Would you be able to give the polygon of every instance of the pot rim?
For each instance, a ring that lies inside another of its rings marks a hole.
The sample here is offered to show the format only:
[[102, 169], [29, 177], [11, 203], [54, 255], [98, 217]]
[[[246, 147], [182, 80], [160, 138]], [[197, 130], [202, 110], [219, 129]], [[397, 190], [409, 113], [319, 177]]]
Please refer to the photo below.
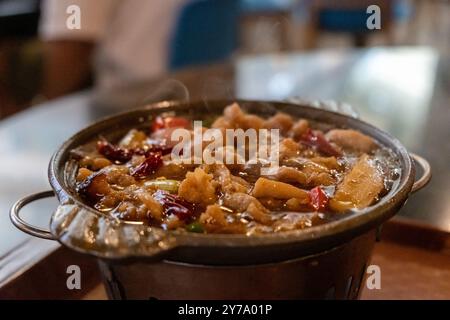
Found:
[[[415, 173], [414, 164], [408, 152], [398, 139], [372, 125], [360, 120], [335, 112], [316, 108], [309, 105], [275, 101], [266, 101], [235, 99], [228, 100], [216, 100], [185, 102], [175, 101], [164, 101], [147, 105], [122, 112], [102, 119], [84, 128], [65, 141], [57, 150], [52, 157], [49, 164], [48, 173], [50, 184], [55, 191], [61, 204], [66, 203], [72, 203], [87, 211], [99, 217], [109, 219], [124, 226], [136, 225], [122, 220], [118, 222], [117, 219], [107, 216], [89, 206], [72, 195], [65, 183], [59, 180], [58, 170], [64, 170], [60, 163], [70, 150], [75, 142], [87, 132], [103, 124], [140, 112], [153, 110], [157, 112], [174, 111], [170, 108], [188, 108], [203, 103], [220, 104], [224, 107], [234, 102], [242, 104], [248, 103], [255, 104], [269, 104], [277, 108], [281, 105], [307, 109], [314, 113], [330, 115], [333, 119], [340, 119], [349, 123], [349, 127], [362, 127], [366, 133], [372, 136], [376, 133], [378, 142], [381, 137], [395, 147], [394, 151], [399, 158], [402, 168], [398, 184], [386, 195], [375, 204], [362, 210], [348, 214], [344, 217], [324, 224], [303, 229], [276, 233], [260, 234], [248, 236], [244, 234], [204, 234], [190, 233], [180, 230], [164, 231], [168, 236], [176, 239], [176, 243], [170, 249], [181, 247], [238, 247], [275, 246], [289, 243], [325, 241], [337, 235], [349, 232], [349, 236], [354, 237], [368, 230], [376, 227], [396, 213], [406, 200], [413, 186]], [[74, 249], [90, 253], [89, 249], [74, 247], [57, 236], [58, 240]], [[118, 257], [130, 257], [129, 253]], [[147, 227], [151, 229], [162, 230], [161, 228]], [[97, 253], [96, 256], [108, 256], [106, 253], [102, 255]]]

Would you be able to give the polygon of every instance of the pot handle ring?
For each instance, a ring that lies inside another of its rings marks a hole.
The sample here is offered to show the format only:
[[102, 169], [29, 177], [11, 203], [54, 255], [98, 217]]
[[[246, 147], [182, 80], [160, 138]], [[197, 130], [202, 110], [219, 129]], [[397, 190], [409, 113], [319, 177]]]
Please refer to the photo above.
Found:
[[50, 231], [41, 228], [30, 224], [21, 218], [19, 213], [22, 208], [30, 203], [40, 199], [51, 197], [55, 196], [54, 191], [50, 190], [32, 194], [24, 197], [20, 199], [15, 203], [13, 205], [10, 210], [10, 218], [12, 222], [17, 228], [26, 233], [43, 239], [52, 240], [56, 240]]
[[410, 153], [410, 155], [414, 160], [414, 162], [422, 167], [423, 172], [421, 177], [416, 181], [414, 183], [411, 190], [411, 193], [414, 193], [418, 191], [427, 185], [430, 180], [432, 175], [431, 172], [431, 167], [428, 161], [422, 157], [414, 153]]

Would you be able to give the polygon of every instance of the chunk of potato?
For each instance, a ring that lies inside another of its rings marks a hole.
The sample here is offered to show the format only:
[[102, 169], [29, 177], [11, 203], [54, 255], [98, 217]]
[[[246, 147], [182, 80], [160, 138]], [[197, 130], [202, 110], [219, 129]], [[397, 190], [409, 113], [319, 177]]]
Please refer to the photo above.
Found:
[[264, 197], [272, 197], [278, 199], [282, 199], [299, 198], [304, 199], [309, 197], [308, 192], [299, 188], [293, 186], [289, 184], [264, 178], [259, 178], [256, 182], [253, 190], [252, 191], [252, 195], [257, 198]]
[[362, 209], [372, 204], [383, 189], [384, 185], [382, 175], [374, 163], [370, 159], [368, 155], [364, 153], [359, 159], [349, 173], [345, 176], [343, 180], [338, 186], [334, 196], [329, 203], [330, 208], [338, 212], [343, 212], [353, 208]]

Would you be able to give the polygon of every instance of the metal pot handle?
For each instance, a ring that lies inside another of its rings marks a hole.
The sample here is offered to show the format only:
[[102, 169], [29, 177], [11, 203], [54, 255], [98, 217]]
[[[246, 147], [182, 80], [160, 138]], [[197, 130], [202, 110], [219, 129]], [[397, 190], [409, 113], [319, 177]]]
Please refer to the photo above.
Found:
[[428, 161], [422, 157], [416, 154], [410, 152], [410, 156], [414, 159], [414, 162], [422, 167], [423, 173], [421, 177], [416, 181], [414, 183], [412, 187], [411, 192], [414, 193], [418, 191], [428, 184], [427, 183], [430, 181], [432, 175], [431, 173], [431, 169], [430, 165]]
[[36, 193], [26, 196], [14, 203], [10, 210], [10, 218], [12, 222], [17, 228], [26, 233], [43, 239], [52, 240], [56, 240], [50, 231], [41, 228], [30, 224], [21, 218], [19, 213], [22, 208], [32, 202], [41, 199], [55, 196], [54, 191], [50, 190]]

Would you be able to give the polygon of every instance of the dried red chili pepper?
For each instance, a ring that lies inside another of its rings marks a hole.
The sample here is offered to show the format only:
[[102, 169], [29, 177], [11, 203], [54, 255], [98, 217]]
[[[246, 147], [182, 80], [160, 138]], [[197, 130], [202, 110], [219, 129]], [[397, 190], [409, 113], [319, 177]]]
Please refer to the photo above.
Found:
[[120, 163], [124, 163], [128, 161], [132, 158], [133, 154], [133, 151], [125, 148], [121, 148], [114, 145], [104, 139], [97, 141], [97, 151], [108, 159], [112, 161]]
[[309, 146], [314, 147], [320, 152], [328, 156], [337, 156], [335, 157], [341, 156], [341, 152], [328, 142], [322, 133], [318, 131], [312, 131], [309, 127], [307, 131], [301, 138], [301, 142]]
[[323, 190], [319, 187], [315, 187], [309, 191], [310, 203], [311, 206], [317, 211], [323, 211], [327, 208], [328, 202], [328, 197]]
[[172, 147], [164, 145], [165, 144], [160, 144], [154, 143], [156, 144], [151, 144], [145, 149], [136, 149], [134, 153], [136, 154], [143, 155], [147, 155], [152, 152], [155, 153], [155, 152], [159, 152], [163, 155], [169, 154], [172, 150]]
[[146, 157], [152, 153], [160, 153], [163, 155], [169, 154], [173, 148], [160, 144], [152, 144], [145, 148], [130, 149], [126, 148], [119, 147], [112, 144], [104, 139], [97, 141], [97, 148], [98, 152], [108, 159], [114, 162], [119, 163], [126, 163], [131, 159], [133, 155], [142, 155], [146, 156]]
[[194, 205], [191, 203], [183, 199], [177, 195], [171, 194], [166, 191], [162, 190], [158, 190], [153, 194], [153, 198], [160, 203], [163, 207], [163, 211], [166, 216], [175, 215], [181, 220], [186, 221], [190, 219], [193, 215], [194, 211]]
[[159, 152], [149, 152], [146, 156], [145, 160], [139, 165], [131, 171], [131, 175], [135, 177], [136, 178], [141, 179], [145, 178], [156, 171], [163, 163], [162, 156], [163, 155]]
[[191, 126], [190, 121], [184, 118], [180, 117], [165, 117], [157, 116], [153, 122], [151, 129], [153, 133], [154, 132], [161, 129], [170, 128], [174, 128], [178, 127], [185, 128], [190, 128]]

